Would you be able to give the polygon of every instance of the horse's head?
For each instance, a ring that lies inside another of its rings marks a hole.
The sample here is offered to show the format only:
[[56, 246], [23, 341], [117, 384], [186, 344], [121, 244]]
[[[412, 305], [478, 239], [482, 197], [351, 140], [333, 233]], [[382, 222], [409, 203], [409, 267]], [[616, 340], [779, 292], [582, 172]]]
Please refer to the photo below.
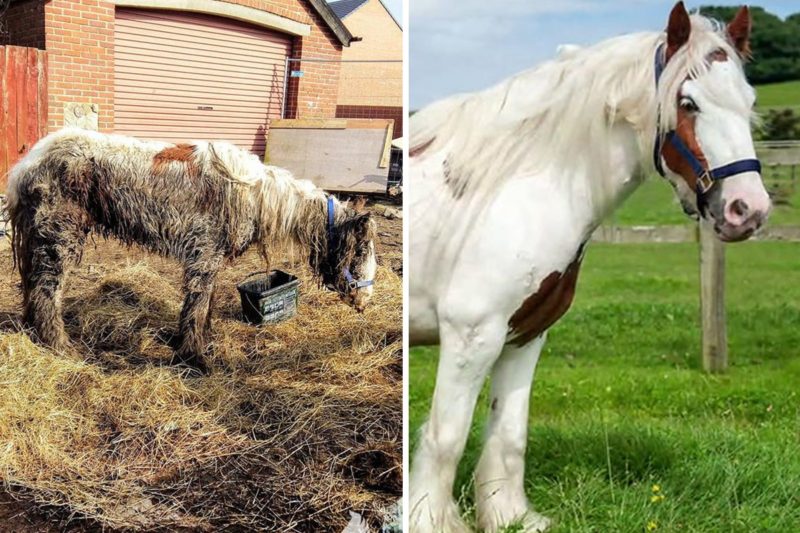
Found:
[[690, 16], [680, 1], [670, 13], [666, 43], [658, 51], [656, 71], [663, 68], [659, 83], [659, 105], [661, 113], [656, 159], [673, 185], [687, 214], [702, 216], [712, 222], [719, 238], [724, 241], [738, 241], [750, 237], [765, 221], [770, 209], [770, 200], [762, 181], [753, 143], [750, 126], [756, 94], [745, 78], [743, 64], [749, 52], [750, 14], [747, 7], [742, 7], [732, 21], [724, 27], [702, 16]]
[[377, 268], [375, 246], [376, 226], [369, 213], [359, 213], [341, 206], [337, 208], [344, 211], [344, 217], [330, 215], [334, 210], [333, 199], [328, 199], [328, 216], [326, 228], [326, 245], [313, 252], [311, 260], [326, 287], [337, 292], [344, 302], [362, 312], [371, 298], [374, 290], [374, 279]]

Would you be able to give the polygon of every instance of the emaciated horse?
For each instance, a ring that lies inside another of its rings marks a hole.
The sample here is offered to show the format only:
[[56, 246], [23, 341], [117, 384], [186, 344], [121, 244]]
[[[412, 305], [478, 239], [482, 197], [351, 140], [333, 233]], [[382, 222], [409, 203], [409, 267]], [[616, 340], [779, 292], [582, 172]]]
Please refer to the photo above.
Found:
[[173, 145], [70, 128], [45, 136], [11, 171], [8, 187], [8, 209], [13, 231], [13, 252], [22, 280], [24, 320], [42, 342], [59, 351], [67, 346], [61, 307], [66, 274], [70, 266], [79, 263], [87, 236], [93, 231], [180, 261], [184, 267], [183, 288], [186, 295], [179, 322], [180, 343], [172, 362], [205, 372], [204, 355], [209, 347], [210, 320], [215, 277], [225, 263], [243, 254], [251, 245], [258, 245], [266, 260], [271, 245], [296, 244], [309, 252], [310, 266], [321, 282], [338, 293], [344, 301], [362, 311], [373, 294], [371, 283], [376, 271], [375, 226], [369, 215], [355, 213], [307, 181], [295, 180], [287, 170], [263, 165], [256, 156], [224, 142], [204, 142]]
[[614, 38], [588, 48], [563, 47], [558, 58], [482, 92], [460, 95], [435, 103], [412, 117], [409, 186], [406, 191], [410, 212], [410, 344], [440, 344], [440, 360], [429, 420], [422, 430], [411, 471], [411, 531], [445, 533], [467, 531], [452, 495], [456, 469], [464, 448], [476, 400], [486, 377], [491, 374], [491, 410], [475, 478], [478, 527], [490, 533], [519, 522], [526, 532], [544, 530], [550, 521], [532, 510], [523, 487], [529, 404], [533, 375], [548, 330], [569, 308], [586, 243], [599, 223], [655, 168], [668, 178], [687, 212], [705, 218], [724, 242], [746, 239], [765, 221], [771, 204], [762, 182], [749, 127], [755, 96], [743, 73], [751, 24], [748, 8], [742, 8], [728, 26], [698, 15], [689, 15], [681, 2], [671, 12], [666, 32], [633, 34]]

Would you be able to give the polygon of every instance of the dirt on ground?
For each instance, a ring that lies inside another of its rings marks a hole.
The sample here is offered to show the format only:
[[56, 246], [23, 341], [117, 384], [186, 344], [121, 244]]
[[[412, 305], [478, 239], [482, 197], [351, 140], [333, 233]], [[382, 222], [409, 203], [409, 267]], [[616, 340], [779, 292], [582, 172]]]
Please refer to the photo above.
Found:
[[0, 532], [103, 531], [342, 531], [354, 510], [379, 532], [402, 493], [402, 220], [385, 208], [402, 209], [389, 201], [368, 204], [378, 224], [379, 268], [374, 299], [364, 313], [357, 313], [316, 283], [305, 264], [286, 261], [271, 266], [296, 274], [302, 282], [298, 315], [280, 324], [256, 327], [243, 322], [236, 284], [265, 265], [256, 253], [248, 253], [219, 274], [212, 325], [213, 349], [208, 377], [192, 377], [169, 365], [181, 303], [179, 264], [101, 238], [87, 246], [82, 262], [71, 271], [64, 296], [64, 318], [72, 346], [67, 353], [54, 353], [32, 342], [20, 322], [19, 281], [6, 240], [0, 247], [0, 443], [0, 477], [6, 490], [0, 490]]

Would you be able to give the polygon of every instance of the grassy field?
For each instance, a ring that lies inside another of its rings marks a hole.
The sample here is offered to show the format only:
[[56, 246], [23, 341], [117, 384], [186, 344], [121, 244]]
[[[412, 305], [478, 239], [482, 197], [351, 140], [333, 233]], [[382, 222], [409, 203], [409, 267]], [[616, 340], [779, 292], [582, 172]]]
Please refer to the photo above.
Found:
[[[754, 242], [728, 246], [728, 327], [732, 368], [726, 376], [706, 376], [699, 368], [697, 252], [695, 245], [594, 245], [588, 249], [573, 310], [553, 328], [536, 377], [529, 430], [527, 492], [537, 509], [556, 520], [555, 532], [608, 532], [673, 531], [712, 532], [795, 532], [800, 522], [800, 406], [797, 385], [800, 381], [800, 269], [796, 268], [800, 244]], [[410, 402], [412, 444], [426, 415], [434, 384], [437, 348], [420, 348], [411, 351]], [[469, 521], [474, 519], [471, 474], [480, 453], [480, 437], [488, 406], [484, 390], [455, 489]]]
[[[662, 177], [654, 176], [647, 179], [618, 210], [609, 218], [608, 223], [626, 226], [635, 225], [670, 225], [691, 223], [682, 210], [670, 185]], [[776, 200], [768, 222], [769, 225], [800, 225], [800, 184], [792, 189], [789, 169], [785, 167], [765, 169], [764, 176], [768, 189]], [[782, 194], [775, 195], [778, 186], [782, 189]], [[800, 180], [800, 169], [797, 169], [797, 176]]]
[[762, 85], [756, 86], [757, 96], [757, 105], [760, 110], [771, 108], [788, 107], [800, 108], [800, 80]]

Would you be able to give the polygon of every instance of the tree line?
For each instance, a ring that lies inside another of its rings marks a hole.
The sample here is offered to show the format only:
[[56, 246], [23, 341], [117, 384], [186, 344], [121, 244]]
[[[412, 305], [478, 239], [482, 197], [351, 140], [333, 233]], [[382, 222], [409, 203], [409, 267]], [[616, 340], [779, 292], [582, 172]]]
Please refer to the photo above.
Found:
[[[800, 12], [790, 15], [784, 20], [760, 7], [751, 7], [753, 26], [751, 41], [752, 59], [746, 66], [746, 71], [749, 81], [753, 84], [770, 83], [800, 79]], [[700, 13], [724, 22], [732, 20], [739, 7], [705, 6], [700, 8]]]

